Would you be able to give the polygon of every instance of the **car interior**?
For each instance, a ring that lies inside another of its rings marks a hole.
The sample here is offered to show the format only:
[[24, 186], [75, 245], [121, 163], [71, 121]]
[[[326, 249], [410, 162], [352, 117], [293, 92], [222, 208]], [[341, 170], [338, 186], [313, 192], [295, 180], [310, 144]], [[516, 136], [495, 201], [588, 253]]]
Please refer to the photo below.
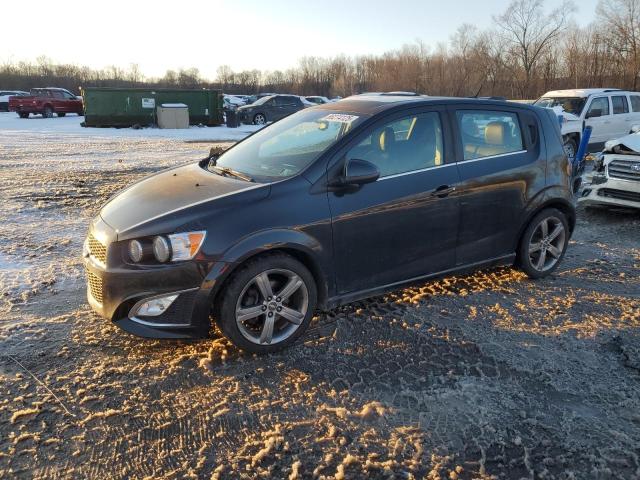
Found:
[[523, 149], [522, 135], [515, 115], [506, 113], [497, 115], [482, 113], [477, 114], [471, 113], [461, 113], [461, 131], [464, 149], [464, 159], [467, 160], [516, 152]]
[[369, 161], [378, 167], [381, 177], [393, 175], [428, 168], [442, 164], [442, 131], [438, 114], [434, 113], [427, 113], [392, 122], [376, 130], [357, 146], [348, 153], [347, 158], [351, 159], [356, 158]]

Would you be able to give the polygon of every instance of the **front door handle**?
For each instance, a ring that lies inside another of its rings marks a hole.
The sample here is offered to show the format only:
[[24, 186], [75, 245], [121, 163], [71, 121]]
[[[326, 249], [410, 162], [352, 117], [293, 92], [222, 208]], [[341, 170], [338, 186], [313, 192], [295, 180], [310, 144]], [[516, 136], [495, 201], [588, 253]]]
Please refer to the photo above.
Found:
[[443, 198], [454, 192], [455, 192], [456, 188], [446, 185], [442, 185], [432, 192], [431, 195], [433, 197]]

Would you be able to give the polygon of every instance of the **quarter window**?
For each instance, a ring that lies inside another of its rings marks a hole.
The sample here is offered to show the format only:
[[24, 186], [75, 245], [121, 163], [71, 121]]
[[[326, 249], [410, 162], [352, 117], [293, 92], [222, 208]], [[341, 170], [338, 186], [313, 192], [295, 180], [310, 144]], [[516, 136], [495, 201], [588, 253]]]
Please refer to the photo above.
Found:
[[464, 159], [467, 160], [517, 152], [524, 150], [521, 130], [516, 113], [493, 111], [473, 111], [458, 111], [457, 116], [464, 154]]
[[638, 95], [630, 95], [632, 110], [635, 112], [640, 112], [640, 96]]
[[597, 97], [599, 98], [594, 98], [588, 110], [587, 117], [593, 117], [604, 116], [609, 115], [609, 103], [607, 97]]
[[361, 142], [347, 153], [347, 159], [360, 159], [369, 161], [378, 167], [381, 177], [389, 176], [437, 166], [443, 164], [443, 141], [442, 126], [439, 114], [435, 112], [430, 112], [407, 117], [387, 123], [377, 128]]
[[625, 96], [612, 96], [611, 98], [612, 100], [613, 114], [619, 114], [628, 113], [629, 110], [627, 100]]

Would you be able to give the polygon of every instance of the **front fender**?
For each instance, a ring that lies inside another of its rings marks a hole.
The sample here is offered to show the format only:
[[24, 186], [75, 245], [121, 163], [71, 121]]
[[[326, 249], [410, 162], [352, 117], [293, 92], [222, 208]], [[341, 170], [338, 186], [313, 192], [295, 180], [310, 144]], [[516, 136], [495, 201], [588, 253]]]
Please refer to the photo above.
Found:
[[203, 287], [210, 291], [210, 298], [215, 298], [220, 288], [237, 267], [250, 258], [268, 251], [279, 250], [289, 251], [304, 262], [316, 279], [320, 299], [326, 299], [328, 286], [330, 282], [326, 275], [325, 265], [329, 258], [331, 252], [327, 252], [318, 239], [300, 230], [286, 229], [273, 229], [258, 232], [242, 239], [224, 252], [217, 263], [216, 262], [205, 279]]

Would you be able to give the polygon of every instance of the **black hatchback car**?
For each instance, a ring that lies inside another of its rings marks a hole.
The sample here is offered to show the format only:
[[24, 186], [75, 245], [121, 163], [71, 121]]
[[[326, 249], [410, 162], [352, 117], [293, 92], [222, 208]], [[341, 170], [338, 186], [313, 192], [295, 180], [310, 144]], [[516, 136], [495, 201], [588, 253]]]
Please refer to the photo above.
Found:
[[356, 97], [300, 111], [253, 134], [217, 157], [167, 170], [137, 182], [111, 199], [91, 223], [84, 251], [88, 280], [88, 300], [94, 309], [128, 332], [144, 337], [165, 338], [207, 337], [213, 317], [224, 334], [243, 350], [262, 353], [288, 346], [304, 333], [316, 309], [327, 309], [436, 276], [514, 262], [532, 278], [544, 277], [556, 269], [565, 252], [575, 221], [568, 166], [556, 117], [546, 109], [502, 101], [377, 95]]
[[277, 94], [275, 95], [267, 96], [260, 98], [251, 104], [239, 107], [237, 111], [241, 122], [247, 124], [263, 125], [267, 123], [279, 120], [289, 115], [312, 105], [306, 105], [300, 97], [293, 95], [285, 95]]

